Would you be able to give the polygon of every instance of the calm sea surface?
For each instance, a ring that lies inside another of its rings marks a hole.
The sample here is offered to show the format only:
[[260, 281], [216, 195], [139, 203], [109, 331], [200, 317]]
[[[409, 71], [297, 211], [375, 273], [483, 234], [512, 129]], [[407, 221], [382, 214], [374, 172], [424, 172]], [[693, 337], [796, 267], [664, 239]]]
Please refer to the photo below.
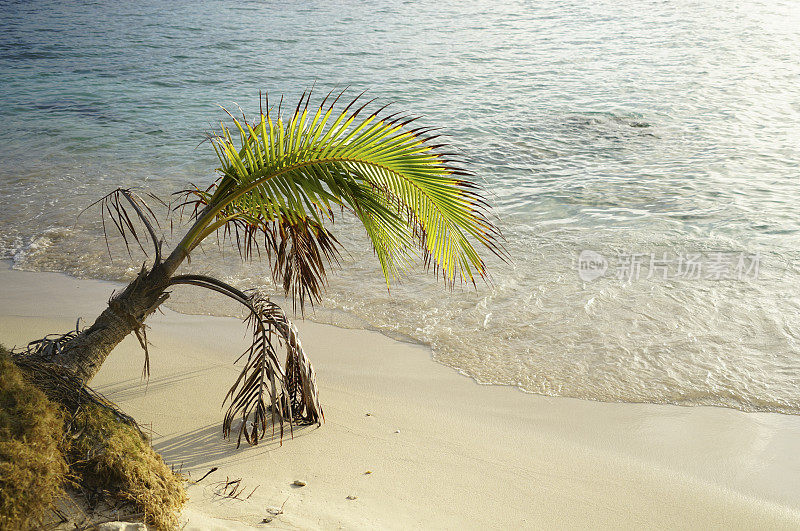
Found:
[[[213, 149], [198, 142], [225, 117], [216, 104], [257, 112], [259, 89], [294, 100], [314, 83], [319, 94], [345, 85], [424, 116], [422, 123], [442, 126], [480, 176], [493, 201], [514, 260], [510, 265], [491, 262], [493, 282], [450, 292], [431, 277], [416, 273], [388, 292], [364, 238], [350, 220], [336, 225], [350, 252], [332, 279], [323, 305], [306, 317], [347, 326], [363, 325], [432, 345], [436, 359], [486, 383], [512, 384], [531, 392], [602, 400], [724, 405], [749, 410], [800, 413], [800, 5], [793, 1], [673, 2], [538, 1], [534, 2], [287, 2], [201, 0], [189, 2], [0, 2], [0, 254], [21, 269], [63, 271], [85, 277], [128, 279], [145, 258], [116, 249], [109, 263], [95, 209], [75, 223], [79, 210], [118, 185], [135, 186], [166, 196], [190, 182], [210, 183], [216, 163]], [[263, 265], [242, 265], [231, 251], [222, 258], [213, 245], [194, 257], [191, 269], [218, 274], [244, 287], [258, 285], [274, 292]], [[171, 304], [184, 311], [217, 312], [225, 310], [186, 287]]]

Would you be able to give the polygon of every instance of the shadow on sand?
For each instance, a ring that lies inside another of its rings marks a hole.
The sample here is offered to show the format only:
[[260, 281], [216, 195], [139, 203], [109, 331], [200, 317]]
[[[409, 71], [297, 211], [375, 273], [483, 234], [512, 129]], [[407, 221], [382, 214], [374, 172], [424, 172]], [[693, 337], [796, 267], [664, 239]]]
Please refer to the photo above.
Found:
[[[282, 442], [289, 442], [292, 437], [301, 437], [313, 431], [314, 426], [285, 426], [282, 439], [279, 425], [268, 426], [264, 438], [260, 440], [257, 446], [250, 447], [243, 436], [237, 449], [240, 421], [234, 421], [231, 440], [225, 440], [222, 435], [222, 427], [221, 422], [206, 425], [185, 433], [178, 433], [156, 438], [153, 447], [166, 461], [176, 467], [187, 471], [208, 466], [220, 466], [237, 462], [255, 457], [280, 447]], [[176, 384], [202, 378], [207, 372], [220, 370], [218, 365], [187, 371], [152, 379], [148, 382], [139, 378], [132, 378], [95, 388], [94, 389], [113, 402], [120, 402], [139, 398], [149, 393], [157, 393], [164, 389], [174, 388]], [[203, 386], [198, 383], [197, 388], [202, 390]]]
[[150, 380], [139, 378], [133, 378], [94, 388], [97, 391], [110, 400], [117, 402], [138, 398], [144, 396], [150, 392], [158, 392], [163, 389], [173, 387], [175, 384], [195, 379], [199, 377], [203, 374], [211, 371], [220, 370], [218, 366], [205, 367], [205, 368], [182, 372], [157, 378], [151, 378]]
[[[189, 432], [163, 438], [153, 444], [153, 448], [163, 457], [165, 461], [175, 466], [188, 470], [209, 466], [222, 466], [253, 458], [280, 447], [281, 443], [280, 429], [275, 425], [275, 434], [268, 428], [264, 438], [260, 440], [257, 446], [250, 447], [243, 437], [241, 446], [237, 449], [238, 428], [231, 433], [231, 440], [223, 440], [221, 424], [214, 424], [207, 425]], [[293, 434], [295, 438], [304, 436], [312, 431], [317, 426], [293, 426]], [[292, 434], [286, 425], [283, 441], [291, 443]]]

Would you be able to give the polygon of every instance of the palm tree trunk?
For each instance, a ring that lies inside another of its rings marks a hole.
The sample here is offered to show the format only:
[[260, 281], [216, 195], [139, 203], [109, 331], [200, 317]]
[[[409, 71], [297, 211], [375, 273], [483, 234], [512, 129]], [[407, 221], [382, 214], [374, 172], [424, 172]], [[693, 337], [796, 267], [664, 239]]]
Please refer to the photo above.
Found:
[[92, 324], [63, 346], [60, 352], [47, 361], [53, 362], [72, 370], [86, 384], [98, 371], [112, 350], [128, 335], [135, 331], [144, 348], [146, 339], [143, 332], [145, 319], [157, 309], [169, 296], [167, 289], [171, 276], [186, 256], [182, 249], [177, 249], [167, 260], [156, 265], [150, 270], [143, 267], [138, 276], [121, 292], [113, 296], [109, 301], [108, 306]]

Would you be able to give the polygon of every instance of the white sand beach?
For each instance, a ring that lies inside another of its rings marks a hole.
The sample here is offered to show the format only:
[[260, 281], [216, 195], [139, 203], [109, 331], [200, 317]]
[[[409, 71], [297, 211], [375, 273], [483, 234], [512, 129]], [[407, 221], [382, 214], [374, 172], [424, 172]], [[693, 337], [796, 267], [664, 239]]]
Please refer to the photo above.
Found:
[[[232, 364], [246, 344], [244, 325], [236, 319], [185, 315], [166, 310], [148, 320], [152, 374], [148, 383], [141, 379], [143, 355], [134, 337], [129, 337], [111, 355], [92, 385], [153, 433], [153, 445], [169, 463], [198, 479], [215, 466], [219, 469], [188, 489], [190, 501], [184, 515], [187, 529], [442, 528], [800, 528], [800, 417], [761, 413], [754, 414], [721, 408], [603, 403], [525, 394], [512, 387], [483, 386], [432, 360], [429, 348], [394, 341], [376, 332], [344, 329], [298, 320], [304, 346], [315, 365], [326, 422], [320, 427], [305, 427], [252, 448], [221, 439], [222, 400], [238, 371]], [[10, 347], [73, 327], [79, 315], [90, 321], [102, 310], [116, 283], [69, 278], [64, 274], [16, 272], [5, 262], [0, 270], [0, 341]], [[241, 478], [245, 500], [224, 499], [215, 493], [215, 483]], [[268, 508], [282, 508], [282, 514], [272, 515]], [[292, 486], [295, 479], [307, 483], [302, 487]]]

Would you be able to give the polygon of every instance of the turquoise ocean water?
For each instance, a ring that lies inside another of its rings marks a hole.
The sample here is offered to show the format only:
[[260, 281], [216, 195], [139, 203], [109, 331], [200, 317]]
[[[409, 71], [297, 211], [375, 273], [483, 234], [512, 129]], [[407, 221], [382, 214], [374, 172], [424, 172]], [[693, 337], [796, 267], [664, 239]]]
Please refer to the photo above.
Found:
[[[444, 127], [452, 144], [473, 164], [497, 209], [513, 264], [491, 263], [493, 282], [450, 292], [428, 275], [413, 274], [388, 294], [370, 249], [352, 221], [338, 227], [349, 250], [321, 306], [306, 317], [347, 326], [368, 326], [397, 337], [431, 344], [436, 359], [486, 383], [511, 384], [531, 392], [601, 400], [722, 405], [748, 410], [800, 413], [800, 208], [800, 5], [791, 1], [693, 2], [473, 2], [268, 2], [264, 1], [0, 2], [0, 254], [21, 269], [66, 271], [77, 276], [128, 279], [143, 261], [141, 254], [130, 260], [119, 248], [109, 263], [95, 210], [75, 222], [78, 211], [117, 185], [136, 186], [165, 196], [190, 182], [209, 183], [216, 164], [211, 148], [197, 143], [225, 117], [217, 104], [257, 112], [259, 89], [294, 100], [314, 83], [319, 95], [343, 86], [424, 116], [421, 123]], [[217, 274], [244, 287], [258, 285], [274, 292], [263, 265], [248, 266], [211, 248], [194, 259], [192, 269]], [[174, 306], [185, 311], [220, 312], [207, 298], [188, 291], [176, 294]]]

